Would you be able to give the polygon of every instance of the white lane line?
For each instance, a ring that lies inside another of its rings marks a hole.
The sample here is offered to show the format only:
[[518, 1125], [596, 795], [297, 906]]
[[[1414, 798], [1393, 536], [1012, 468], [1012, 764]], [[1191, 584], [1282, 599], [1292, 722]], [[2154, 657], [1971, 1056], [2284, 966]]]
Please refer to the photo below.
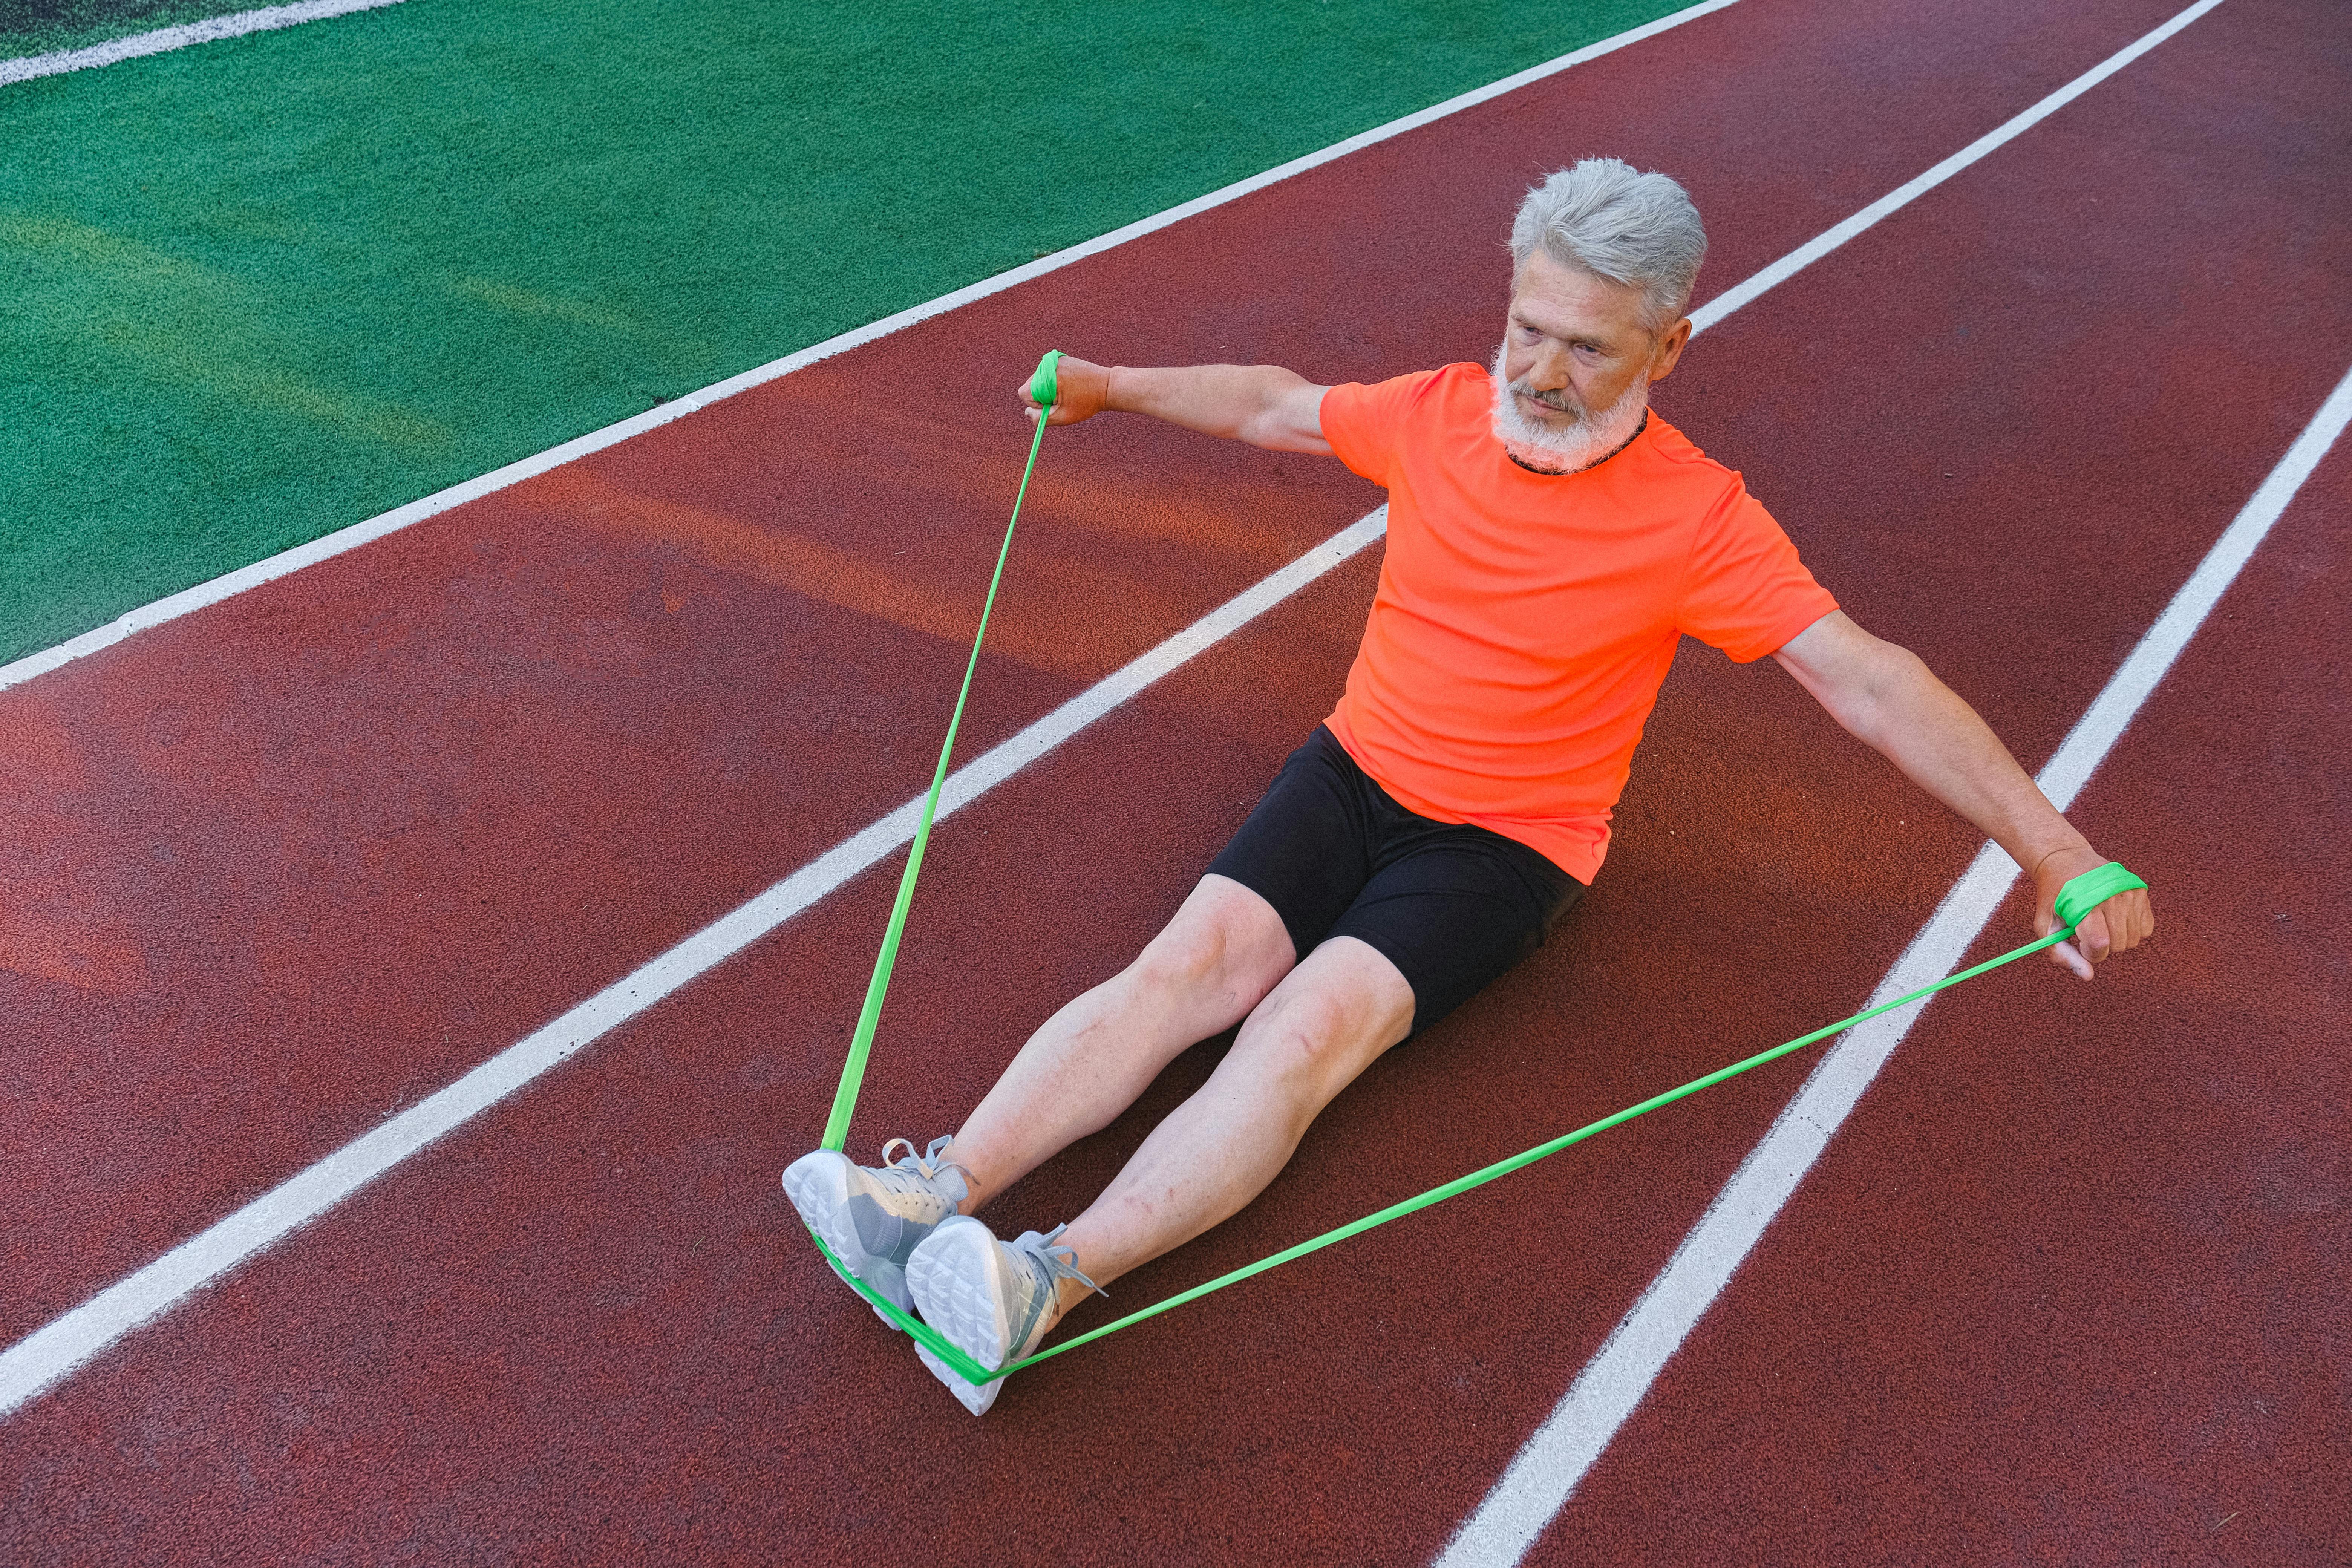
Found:
[[[911, 840], [923, 801], [918, 796], [428, 1098], [328, 1156], [0, 1353], [0, 1415], [5, 1415], [139, 1325], [309, 1221], [478, 1113], [505, 1099], [609, 1031], [672, 994]], [[943, 819], [1365, 548], [1386, 530], [1384, 505], [950, 775], [936, 815]]]
[[[1759, 1239], [1927, 1005], [1925, 1001], [1857, 1026], [1833, 1047], [1675, 1252], [1437, 1560], [1438, 1568], [1502, 1568], [1517, 1563], [1559, 1511]], [[2352, 371], [2347, 375], [2079, 721], [2036, 781], [2058, 809], [2067, 809], [2352, 416]], [[1958, 964], [2020, 873], [2006, 853], [1987, 843], [1873, 994], [1872, 1006], [1941, 978]]]
[[126, 613], [115, 621], [0, 667], [2, 690], [152, 628], [640, 434], [762, 384], [1161, 229], [1363, 149], [1736, 4], [1737, 0], [1707, 0], [1424, 109], [1097, 237], [845, 332], [598, 430]]
[[2158, 46], [2221, 4], [2221, 0], [2201, 0], [1958, 153], [1693, 312], [1694, 331], [1704, 328], [1826, 255], [1990, 153]]
[[398, 4], [403, 0], [302, 0], [299, 3], [256, 9], [162, 28], [82, 48], [0, 60], [0, 85], [107, 66], [127, 59], [159, 54], [209, 42], [290, 26]]

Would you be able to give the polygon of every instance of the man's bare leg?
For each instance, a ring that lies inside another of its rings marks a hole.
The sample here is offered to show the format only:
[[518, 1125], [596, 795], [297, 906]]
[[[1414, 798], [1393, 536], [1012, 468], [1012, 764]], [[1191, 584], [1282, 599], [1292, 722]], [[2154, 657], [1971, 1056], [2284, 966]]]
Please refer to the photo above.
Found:
[[1250, 1015], [1294, 966], [1293, 945], [1278, 914], [1261, 896], [1228, 878], [1205, 876], [1169, 923], [1126, 970], [1068, 1004], [1036, 1031], [956, 1135], [944, 1156], [965, 1170], [970, 1194], [960, 1207], [966, 1215], [1070, 1143], [1106, 1126], [1129, 1107], [1178, 1054]]
[[[1415, 1007], [1412, 988], [1387, 957], [1361, 941], [1342, 936], [1321, 945], [1286, 976], [1248, 1016], [1233, 1047], [1207, 1083], [1157, 1127], [1102, 1195], [1070, 1225], [1060, 1240], [1076, 1250], [1077, 1267], [1100, 1284], [1184, 1243], [1234, 1214], [1262, 1192], [1287, 1162], [1313, 1118], [1374, 1059], [1410, 1033]], [[1064, 1279], [1059, 1304], [1064, 1310], [1087, 1294], [1082, 1283]]]

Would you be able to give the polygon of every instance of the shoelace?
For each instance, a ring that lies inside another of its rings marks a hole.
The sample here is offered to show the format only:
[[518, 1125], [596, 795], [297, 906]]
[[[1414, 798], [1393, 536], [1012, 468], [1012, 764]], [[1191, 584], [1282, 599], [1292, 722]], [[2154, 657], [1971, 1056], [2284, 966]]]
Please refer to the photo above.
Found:
[[[881, 1152], [885, 1164], [875, 1172], [877, 1180], [889, 1191], [903, 1192], [917, 1179], [927, 1184], [936, 1184], [944, 1172], [954, 1171], [963, 1179], [968, 1190], [971, 1173], [959, 1163], [939, 1158], [951, 1140], [950, 1136], [935, 1139], [923, 1154], [918, 1155], [911, 1142], [901, 1137], [886, 1142]], [[891, 1150], [903, 1147], [908, 1152], [894, 1161]]]
[[1096, 1293], [1108, 1298], [1108, 1293], [1076, 1267], [1074, 1248], [1055, 1244], [1067, 1227], [1066, 1222], [1044, 1234], [1034, 1231], [1024, 1232], [1011, 1244], [1015, 1251], [1026, 1253], [1045, 1268], [1046, 1291], [1049, 1298], [1056, 1294], [1057, 1282], [1063, 1279], [1076, 1279]]

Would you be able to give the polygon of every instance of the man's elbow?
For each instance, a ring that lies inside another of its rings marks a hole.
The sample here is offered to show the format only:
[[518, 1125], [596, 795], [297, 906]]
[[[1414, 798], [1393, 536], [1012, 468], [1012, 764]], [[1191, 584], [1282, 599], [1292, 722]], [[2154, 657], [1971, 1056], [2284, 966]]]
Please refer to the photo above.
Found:
[[1264, 411], [1244, 421], [1234, 434], [1236, 438], [1259, 448], [1270, 451], [1329, 455], [1332, 450], [1318, 428], [1303, 428], [1285, 410]]
[[1320, 408], [1326, 389], [1284, 367], [1263, 366], [1260, 398], [1244, 421], [1238, 438], [1266, 450], [1328, 455], [1331, 449], [1321, 433]]
[[1847, 700], [1849, 711], [1838, 714], [1844, 727], [1875, 749], [1885, 752], [1903, 730], [1916, 722], [1927, 699], [1942, 686], [1922, 658], [1903, 646], [1874, 638], [1874, 647], [1859, 672]]
[[1251, 446], [1268, 450], [1282, 450], [1282, 426], [1271, 411], [1261, 409], [1251, 413], [1240, 421], [1232, 433], [1233, 437]]
[[1844, 729], [1874, 748], [1881, 748], [1902, 707], [1904, 693], [1923, 679], [1931, 679], [1924, 662], [1903, 647], [1853, 628], [1840, 656], [1827, 667], [1806, 672], [1811, 677], [1805, 681], [1822, 708]]

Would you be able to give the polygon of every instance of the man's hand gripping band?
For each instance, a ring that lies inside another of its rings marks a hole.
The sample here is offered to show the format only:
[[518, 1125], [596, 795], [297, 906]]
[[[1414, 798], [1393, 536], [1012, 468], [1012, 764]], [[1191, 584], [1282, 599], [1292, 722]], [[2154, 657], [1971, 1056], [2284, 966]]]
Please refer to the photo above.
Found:
[[[1058, 426], [1078, 422], [1104, 410], [1108, 397], [1110, 374], [1108, 368], [1066, 357], [1058, 351], [1050, 351], [1021, 391], [1024, 399], [1034, 410], [1045, 413], [1044, 423]], [[1030, 418], [1038, 419], [1038, 412], [1031, 412]]]

